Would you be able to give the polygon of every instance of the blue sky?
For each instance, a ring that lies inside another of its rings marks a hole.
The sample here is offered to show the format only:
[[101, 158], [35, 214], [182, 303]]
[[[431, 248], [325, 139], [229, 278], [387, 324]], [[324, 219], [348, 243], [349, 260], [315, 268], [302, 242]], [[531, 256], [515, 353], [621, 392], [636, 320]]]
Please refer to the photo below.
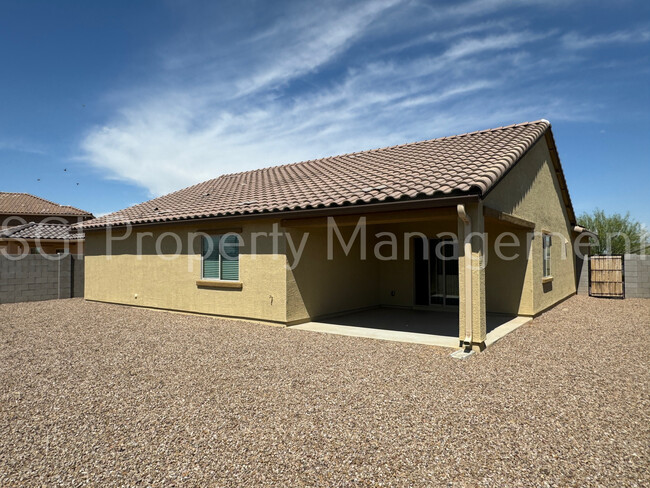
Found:
[[638, 2], [469, 0], [461, 2], [379, 0], [364, 2], [275, 2], [245, 0], [236, 2], [146, 1], [0, 1], [0, 164], [3, 168], [0, 191], [23, 191], [104, 214], [221, 174], [545, 118], [551, 121], [576, 212], [599, 207], [612, 212], [632, 211], [634, 217], [650, 225], [650, 209], [647, 184], [650, 180], [650, 3]]

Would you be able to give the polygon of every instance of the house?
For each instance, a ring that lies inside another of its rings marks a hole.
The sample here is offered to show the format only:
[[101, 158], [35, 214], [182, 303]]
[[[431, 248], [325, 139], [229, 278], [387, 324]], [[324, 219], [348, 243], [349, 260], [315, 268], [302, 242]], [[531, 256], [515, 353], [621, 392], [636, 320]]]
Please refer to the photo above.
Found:
[[14, 255], [43, 253], [41, 254], [66, 254], [83, 255], [84, 234], [74, 229], [68, 224], [53, 224], [29, 222], [25, 224], [0, 230], [0, 249], [4, 249], [7, 254]]
[[40, 223], [38, 222], [64, 224], [72, 224], [81, 222], [93, 218], [91, 213], [71, 206], [61, 205], [39, 197], [26, 193], [4, 192], [0, 192], [0, 229], [4, 229], [9, 227], [13, 227], [31, 222]]
[[61, 205], [27, 193], [20, 193], [0, 192], [0, 248], [6, 253], [14, 255], [40, 252], [46, 254], [54, 254], [67, 251], [78, 255], [83, 253], [83, 243], [84, 235], [71, 227], [73, 223], [77, 223], [94, 218], [91, 213], [71, 206]]
[[382, 307], [405, 310], [448, 310], [457, 315], [459, 342], [467, 348], [482, 349], [485, 344], [487, 316], [494, 313], [533, 317], [576, 292], [576, 272], [579, 262], [575, 254], [583, 229], [578, 227], [549, 122], [543, 120], [471, 133], [234, 174], [225, 175], [81, 224], [87, 238], [85, 299], [260, 320], [293, 325], [352, 311]]

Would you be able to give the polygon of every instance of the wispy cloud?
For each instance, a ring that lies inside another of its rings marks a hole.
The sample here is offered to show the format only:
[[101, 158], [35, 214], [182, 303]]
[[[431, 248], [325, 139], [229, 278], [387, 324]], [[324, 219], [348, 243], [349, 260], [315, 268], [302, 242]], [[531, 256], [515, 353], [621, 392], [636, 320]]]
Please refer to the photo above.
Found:
[[45, 155], [46, 152], [40, 145], [22, 140], [13, 139], [9, 140], [5, 139], [0, 139], [0, 151], [11, 151], [27, 153], [41, 155]]
[[[529, 50], [551, 42], [571, 56], [558, 32], [538, 32], [525, 25], [517, 29], [516, 22], [484, 21], [457, 26], [451, 20], [472, 16], [472, 7], [496, 10], [507, 2], [494, 0], [480, 7], [474, 1], [435, 11], [434, 20], [406, 22], [406, 10], [422, 7], [416, 2], [385, 1], [348, 5], [344, 3], [307, 11], [287, 12], [272, 25], [228, 45], [228, 54], [210, 44], [208, 49], [168, 49], [170, 56], [164, 62], [165, 84], [149, 83], [147, 96], [124, 102], [105, 125], [91, 129], [81, 143], [82, 158], [112, 177], [139, 184], [156, 196], [225, 173], [450, 134], [541, 117], [576, 120], [590, 117], [595, 105], [567, 100], [562, 82], [549, 86], [542, 74], [548, 72]], [[399, 50], [375, 48], [386, 45], [398, 34], [403, 41]], [[559, 51], [553, 56], [553, 70], [563, 70]], [[394, 18], [394, 24], [387, 35], [386, 23]], [[412, 39], [415, 51], [407, 51]]]
[[650, 28], [611, 32], [606, 34], [590, 35], [585, 35], [574, 32], [565, 34], [562, 39], [565, 46], [570, 49], [587, 49], [599, 47], [610, 44], [626, 44], [645, 43], [650, 42]]
[[355, 39], [361, 36], [378, 16], [401, 2], [401, 0], [379, 0], [358, 5], [340, 12], [332, 3], [330, 9], [318, 12], [313, 12], [295, 22], [289, 22], [273, 29], [271, 33], [266, 33], [261, 39], [266, 43], [275, 38], [283, 39], [282, 46], [276, 53], [266, 53], [268, 62], [263, 64], [261, 69], [244, 78], [238, 83], [239, 95], [247, 94], [268, 87], [284, 83], [299, 76], [313, 71], [342, 53]]
[[494, 35], [478, 38], [466, 38], [455, 44], [445, 53], [445, 56], [455, 59], [488, 51], [497, 51], [517, 49], [524, 44], [534, 42], [547, 36], [547, 34], [535, 34], [525, 31]]

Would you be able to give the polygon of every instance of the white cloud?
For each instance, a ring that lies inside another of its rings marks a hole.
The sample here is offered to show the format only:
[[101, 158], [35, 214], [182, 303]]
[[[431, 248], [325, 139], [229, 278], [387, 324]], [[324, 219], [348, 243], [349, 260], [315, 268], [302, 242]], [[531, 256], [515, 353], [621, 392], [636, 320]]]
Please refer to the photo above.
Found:
[[564, 35], [562, 39], [565, 46], [571, 49], [587, 49], [599, 47], [609, 44], [620, 44], [645, 43], [650, 41], [650, 30], [646, 29], [638, 29], [634, 30], [618, 31], [605, 34], [594, 35], [588, 36], [573, 32]]
[[545, 37], [546, 35], [533, 34], [525, 31], [497, 35], [493, 35], [480, 38], [474, 38], [464, 39], [451, 47], [445, 54], [448, 58], [456, 59], [489, 51], [509, 50], [518, 48], [524, 44], [534, 42]]
[[247, 94], [265, 87], [281, 84], [309, 72], [328, 62], [341, 53], [357, 38], [361, 35], [376, 18], [390, 8], [401, 2], [401, 0], [378, 0], [360, 4], [340, 13], [336, 8], [319, 12], [312, 11], [297, 22], [286, 22], [287, 29], [276, 29], [259, 38], [260, 42], [268, 43], [270, 38], [277, 36], [289, 42], [276, 52], [266, 56], [268, 63], [263, 64], [262, 69], [238, 82], [239, 94]]
[[[228, 56], [205, 49], [190, 53], [183, 49], [171, 50], [163, 68], [173, 81], [162, 86], [148, 86], [149, 94], [124, 104], [104, 126], [91, 129], [81, 143], [82, 158], [116, 178], [146, 187], [154, 197], [223, 174], [357, 150], [372, 148], [542, 117], [554, 119], [574, 119], [588, 116], [589, 108], [567, 103], [562, 94], [521, 86], [517, 83], [537, 83], [540, 70], [532, 56], [526, 56], [526, 47], [547, 38], [550, 33], [505, 30], [503, 22], [483, 22], [475, 28], [437, 25], [442, 49], [408, 57], [400, 55], [381, 57], [360, 55], [346, 62], [347, 68], [313, 85], [311, 74], [328, 69], [333, 62], [376, 33], [376, 21], [395, 12], [396, 0], [388, 0], [297, 14], [240, 43], [232, 44], [242, 51], [229, 51]], [[411, 24], [393, 25], [393, 32], [410, 33]], [[466, 11], [450, 10], [449, 16], [466, 15]], [[283, 89], [291, 83], [300, 85], [298, 90]], [[401, 4], [398, 9], [401, 14], [410, 4]]]

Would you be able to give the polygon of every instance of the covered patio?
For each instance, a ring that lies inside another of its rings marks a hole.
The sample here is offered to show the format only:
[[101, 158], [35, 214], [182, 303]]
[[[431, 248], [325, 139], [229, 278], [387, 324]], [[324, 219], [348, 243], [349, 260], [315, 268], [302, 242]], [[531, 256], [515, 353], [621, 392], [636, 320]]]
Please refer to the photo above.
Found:
[[[347, 313], [324, 319], [309, 322], [291, 327], [296, 329], [324, 333], [422, 344], [454, 348], [458, 348], [460, 344], [459, 335], [459, 317], [458, 310], [441, 309], [418, 309], [380, 307], [371, 309]], [[508, 333], [531, 320], [527, 317], [519, 317], [506, 314], [488, 313], [486, 317], [486, 345], [493, 343]]]
[[[441, 201], [439, 207], [404, 211], [353, 214], [338, 218], [288, 219], [281, 221], [293, 243], [300, 242], [306, 231], [310, 234], [300, 262], [293, 262], [288, 277], [288, 302], [287, 323], [299, 329], [479, 350], [487, 346], [505, 325], [513, 326], [530, 320], [519, 317], [527, 297], [522, 294], [527, 264], [525, 232], [530, 229], [529, 223], [483, 206], [481, 202], [463, 199], [463, 204], [449, 205], [460, 201], [450, 198]], [[502, 231], [519, 234], [523, 246], [517, 259], [501, 261], [487, 250]]]

